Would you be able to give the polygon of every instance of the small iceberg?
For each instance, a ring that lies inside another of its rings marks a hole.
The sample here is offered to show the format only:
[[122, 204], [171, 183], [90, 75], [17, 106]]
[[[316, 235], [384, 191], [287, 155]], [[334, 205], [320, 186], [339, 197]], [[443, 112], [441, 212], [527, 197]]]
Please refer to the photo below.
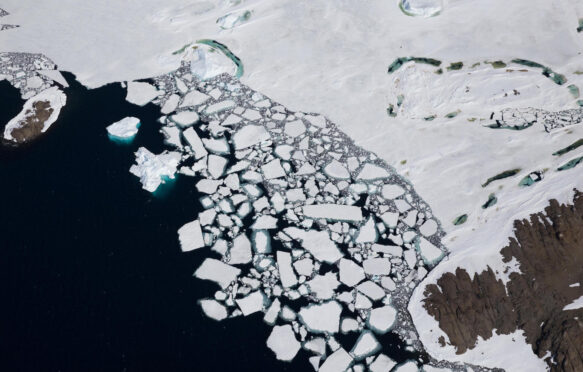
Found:
[[139, 119], [134, 117], [127, 117], [112, 124], [106, 128], [109, 136], [112, 140], [116, 141], [127, 142], [131, 142], [136, 135], [141, 124]]
[[154, 192], [167, 179], [174, 179], [178, 164], [181, 159], [181, 154], [178, 152], [170, 152], [166, 151], [160, 154], [156, 155], [152, 153], [144, 147], [140, 147], [136, 153], [136, 163], [130, 168], [130, 172], [138, 177], [139, 177], [144, 189], [150, 192]]

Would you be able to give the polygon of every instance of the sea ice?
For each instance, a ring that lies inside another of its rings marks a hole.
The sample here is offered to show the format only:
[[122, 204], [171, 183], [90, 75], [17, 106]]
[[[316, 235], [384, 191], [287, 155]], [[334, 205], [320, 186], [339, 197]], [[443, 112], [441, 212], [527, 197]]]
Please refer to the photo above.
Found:
[[377, 358], [369, 365], [370, 372], [389, 372], [397, 363], [390, 358], [384, 354], [379, 354]]
[[218, 321], [224, 320], [228, 315], [226, 307], [219, 303], [218, 301], [210, 299], [204, 299], [199, 301], [200, 306], [207, 317], [214, 319]]
[[366, 358], [366, 357], [375, 353], [381, 348], [381, 346], [374, 336], [372, 332], [368, 331], [364, 331], [359, 337], [356, 342], [351, 352], [355, 357], [356, 360], [360, 360]]
[[323, 172], [328, 176], [337, 179], [347, 180], [350, 179], [350, 174], [346, 167], [336, 160], [333, 160], [325, 166]]
[[200, 220], [196, 220], [182, 226], [178, 231], [182, 252], [186, 252], [201, 248], [205, 246], [204, 240], [201, 228]]
[[244, 149], [250, 147], [267, 140], [270, 139], [270, 135], [262, 125], [246, 125], [237, 131], [232, 137], [232, 139], [235, 150], [239, 150]]
[[243, 232], [235, 238], [233, 240], [232, 246], [230, 250], [230, 257], [229, 264], [246, 264], [251, 262], [252, 258], [251, 243], [247, 237]]
[[218, 260], [210, 258], [207, 258], [195, 272], [194, 276], [200, 279], [213, 281], [217, 283], [221, 288], [226, 289], [232, 282], [236, 280], [241, 271], [240, 269], [224, 263]]
[[138, 129], [140, 125], [140, 119], [133, 117], [127, 117], [112, 124], [106, 128], [109, 134], [115, 138], [124, 139], [130, 139], [134, 137], [138, 133]]
[[318, 372], [344, 372], [349, 367], [352, 362], [352, 357], [342, 348], [340, 348], [328, 357], [319, 369]]
[[363, 263], [363, 267], [366, 274], [373, 275], [389, 275], [391, 270], [391, 264], [388, 258], [367, 258]]
[[291, 325], [287, 324], [286, 325], [273, 327], [272, 331], [267, 340], [267, 345], [275, 354], [277, 359], [285, 361], [291, 361], [295, 357], [301, 346], [300, 342], [297, 341]]
[[208, 153], [202, 141], [194, 129], [191, 127], [186, 129], [183, 133], [184, 137], [192, 149], [194, 153], [195, 159], [200, 159], [208, 155]]
[[150, 102], [159, 95], [160, 92], [153, 86], [151, 84], [144, 82], [128, 82], [127, 87], [127, 93], [126, 100], [131, 103], [141, 106], [143, 106]]
[[266, 180], [267, 179], [273, 179], [283, 177], [285, 177], [286, 173], [284, 169], [282, 168], [281, 164], [280, 159], [275, 159], [270, 162], [262, 166], [261, 169]]
[[339, 275], [340, 281], [348, 286], [353, 287], [362, 281], [365, 277], [363, 268], [351, 260], [342, 258], [339, 263]]
[[314, 219], [326, 219], [332, 221], [343, 221], [358, 222], [363, 220], [362, 210], [360, 207], [336, 204], [315, 204], [311, 205], [307, 205], [302, 208], [303, 213], [306, 217]]
[[297, 284], [297, 278], [292, 268], [292, 261], [290, 253], [282, 251], [277, 251], [277, 262], [279, 270], [280, 279], [283, 287], [291, 287]]
[[301, 308], [299, 312], [299, 317], [303, 324], [312, 332], [316, 333], [321, 332], [337, 333], [339, 329], [340, 319], [340, 315], [342, 311], [342, 306], [335, 301], [330, 301], [319, 304], [312, 304]]
[[432, 265], [439, 261], [444, 255], [444, 252], [440, 250], [440, 249], [423, 237], [420, 237], [416, 242], [416, 247], [425, 263], [429, 265]]
[[356, 178], [358, 180], [367, 181], [371, 181], [385, 178], [389, 177], [389, 173], [386, 169], [374, 164], [370, 163], [366, 163], [361, 170]]
[[317, 275], [312, 279], [306, 282], [310, 289], [310, 292], [314, 294], [318, 299], [329, 299], [333, 297], [336, 289], [340, 284], [337, 279], [335, 273], [329, 272], [324, 275]]
[[260, 291], [256, 291], [240, 299], [236, 299], [235, 301], [241, 310], [244, 316], [247, 316], [254, 313], [262, 310], [264, 305], [265, 299], [264, 294]]
[[394, 307], [388, 305], [386, 306], [372, 309], [369, 314], [367, 321], [369, 328], [378, 333], [383, 334], [389, 331], [395, 322], [397, 317], [397, 312]]
[[321, 231], [311, 230], [307, 231], [296, 228], [286, 228], [285, 232], [297, 239], [301, 240], [302, 247], [312, 254], [317, 260], [329, 263], [334, 263], [344, 256], [343, 254], [338, 248], [334, 242], [330, 238], [326, 231]]
[[199, 117], [197, 113], [193, 111], [187, 111], [189, 110], [185, 111], [182, 111], [178, 113], [171, 116], [170, 119], [174, 122], [181, 127], [186, 127], [190, 126], [198, 121], [199, 121]]
[[378, 238], [378, 233], [374, 219], [371, 215], [364, 225], [362, 225], [357, 234], [355, 241], [357, 243], [375, 243]]
[[415, 361], [409, 361], [405, 363], [398, 366], [394, 371], [397, 372], [418, 372], [419, 370]]

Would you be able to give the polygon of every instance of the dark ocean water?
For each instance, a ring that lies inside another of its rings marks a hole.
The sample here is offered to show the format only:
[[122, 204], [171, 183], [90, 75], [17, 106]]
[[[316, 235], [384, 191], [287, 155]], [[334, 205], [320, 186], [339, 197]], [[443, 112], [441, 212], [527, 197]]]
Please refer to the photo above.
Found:
[[[134, 160], [133, 152], [141, 145], [157, 153], [164, 148], [158, 122], [159, 110], [154, 104], [139, 108], [125, 101], [125, 91], [118, 83], [89, 91], [74, 81], [74, 76], [67, 74], [71, 87], [66, 90], [68, 101], [55, 125], [38, 141], [18, 149], [0, 148], [0, 288], [2, 299], [0, 309], [0, 371], [247, 371], [312, 370], [305, 355], [299, 354], [292, 365], [278, 362], [264, 343], [271, 331], [259, 315], [216, 322], [205, 317], [197, 304], [198, 299], [214, 295], [216, 284], [192, 278], [192, 274], [208, 252], [181, 253], [176, 232], [181, 225], [195, 218], [200, 207], [194, 178], [179, 177], [162, 196], [156, 197], [143, 190], [137, 178], [127, 171]], [[126, 116], [138, 116], [143, 123], [132, 145], [117, 144], [108, 139], [105, 126]], [[0, 85], [0, 127], [21, 110], [22, 103], [16, 90], [3, 81]]]
[[[138, 178], [128, 173], [137, 149], [143, 145], [156, 154], [165, 148], [157, 119], [160, 115], [158, 106], [138, 107], [125, 101], [125, 90], [117, 83], [89, 91], [76, 82], [72, 74], [64, 74], [71, 85], [66, 91], [68, 101], [58, 120], [45, 135], [33, 143], [16, 149], [0, 146], [0, 288], [2, 299], [0, 310], [0, 371], [314, 371], [308, 362], [308, 354], [301, 350], [292, 363], [278, 362], [265, 343], [271, 329], [262, 320], [262, 314], [216, 322], [203, 315], [196, 300], [212, 296], [218, 287], [213, 283], [194, 279], [191, 275], [209, 253], [204, 249], [185, 254], [180, 252], [177, 233], [179, 227], [195, 218], [200, 208], [194, 178], [183, 176], [154, 195], [142, 190]], [[108, 138], [105, 127], [126, 116], [136, 116], [142, 120], [140, 130], [132, 144], [117, 144]], [[22, 104], [18, 91], [5, 82], [0, 82], [0, 128], [21, 110]], [[402, 350], [404, 346], [393, 333], [378, 338], [384, 344], [384, 352], [398, 361], [419, 356]], [[337, 339], [354, 342], [357, 335], [339, 335]]]

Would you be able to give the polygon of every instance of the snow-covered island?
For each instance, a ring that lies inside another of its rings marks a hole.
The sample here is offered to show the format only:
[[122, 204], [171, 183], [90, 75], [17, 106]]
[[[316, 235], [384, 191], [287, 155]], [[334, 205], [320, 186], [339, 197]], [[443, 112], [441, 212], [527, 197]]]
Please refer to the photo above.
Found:
[[112, 124], [106, 128], [109, 136], [114, 140], [123, 141], [125, 142], [133, 140], [137, 133], [141, 124], [139, 119], [134, 117], [127, 117]]
[[19, 114], [8, 122], [4, 130], [3, 136], [5, 140], [17, 143], [22, 143], [30, 141], [36, 138], [48, 130], [51, 125], [56, 121], [62, 108], [66, 103], [66, 96], [58, 87], [51, 87], [41, 92], [28, 100]]

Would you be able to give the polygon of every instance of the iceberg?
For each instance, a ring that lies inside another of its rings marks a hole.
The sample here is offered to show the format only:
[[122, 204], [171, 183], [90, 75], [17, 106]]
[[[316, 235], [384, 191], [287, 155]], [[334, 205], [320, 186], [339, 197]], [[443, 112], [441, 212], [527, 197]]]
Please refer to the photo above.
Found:
[[150, 192], [154, 192], [164, 181], [164, 178], [173, 179], [177, 169], [177, 167], [181, 159], [181, 154], [178, 152], [170, 152], [166, 151], [160, 154], [156, 155], [152, 153], [144, 147], [140, 147], [136, 153], [136, 163], [130, 168], [130, 172], [138, 177], [139, 177], [144, 189]]
[[109, 135], [117, 139], [121, 139], [125, 140], [129, 139], [133, 139], [138, 132], [138, 128], [140, 127], [140, 119], [133, 117], [127, 117], [112, 124], [106, 128]]

